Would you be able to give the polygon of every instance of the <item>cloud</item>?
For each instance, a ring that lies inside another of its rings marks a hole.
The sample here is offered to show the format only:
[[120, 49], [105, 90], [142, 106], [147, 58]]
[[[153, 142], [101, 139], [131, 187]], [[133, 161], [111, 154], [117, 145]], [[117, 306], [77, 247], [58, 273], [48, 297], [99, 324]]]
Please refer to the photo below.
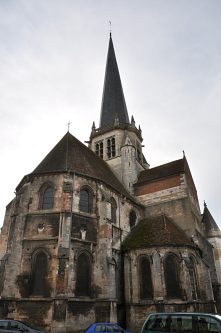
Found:
[[137, 123], [141, 125], [143, 133], [146, 157], [151, 166], [165, 163], [182, 157], [182, 151], [185, 150], [198, 191], [201, 207], [204, 198], [217, 222], [221, 224], [221, 214], [219, 204], [219, 185], [220, 145], [221, 69], [220, 57], [221, 47], [220, 33], [221, 29], [220, 12], [221, 2], [214, 0], [179, 1], [173, 0], [123, 1], [75, 1], [13, 0], [0, 2], [0, 116], [1, 164], [0, 217], [2, 222], [6, 204], [12, 199], [14, 190], [24, 175], [31, 172], [67, 131], [67, 121], [71, 121], [71, 132], [82, 141], [88, 140], [93, 120], [98, 127], [109, 31], [109, 20], [112, 20], [112, 33], [129, 115], [133, 114]]

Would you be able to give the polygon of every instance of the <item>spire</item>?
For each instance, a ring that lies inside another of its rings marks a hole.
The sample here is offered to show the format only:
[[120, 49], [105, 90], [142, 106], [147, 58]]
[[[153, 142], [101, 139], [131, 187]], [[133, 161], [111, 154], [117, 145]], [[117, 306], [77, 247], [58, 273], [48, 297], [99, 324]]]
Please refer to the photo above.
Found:
[[204, 209], [202, 217], [202, 222], [204, 226], [204, 227], [207, 237], [221, 237], [221, 232], [219, 228], [209, 210], [205, 201], [204, 202]]
[[115, 121], [116, 117], [119, 121], [119, 124], [129, 124], [129, 119], [126, 105], [123, 92], [120, 76], [116, 59], [112, 39], [111, 32], [110, 34], [109, 45], [107, 57], [105, 76], [102, 101], [100, 119], [100, 128], [114, 126]]

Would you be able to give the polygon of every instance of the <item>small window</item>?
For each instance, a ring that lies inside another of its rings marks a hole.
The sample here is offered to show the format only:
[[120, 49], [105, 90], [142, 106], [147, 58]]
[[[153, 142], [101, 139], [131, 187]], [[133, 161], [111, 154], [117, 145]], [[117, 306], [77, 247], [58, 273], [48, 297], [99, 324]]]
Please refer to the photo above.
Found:
[[93, 199], [93, 195], [92, 191], [88, 188], [85, 188], [85, 187], [80, 190], [80, 199], [79, 208], [81, 212], [91, 213], [92, 211]]
[[101, 156], [99, 157], [103, 158], [103, 141], [99, 141], [101, 142], [97, 142], [95, 145], [95, 151], [96, 155]]
[[188, 268], [189, 272], [190, 282], [192, 295], [192, 299], [195, 300], [197, 299], [197, 280], [196, 276], [195, 265], [192, 257], [190, 257], [189, 260]]
[[142, 160], [142, 151], [140, 143], [137, 141], [136, 140], [136, 144], [137, 158], [140, 163]]
[[107, 141], [107, 158], [111, 158], [116, 156], [115, 138], [113, 136], [112, 138], [108, 138]]
[[40, 208], [44, 210], [53, 208], [54, 202], [54, 187], [51, 185], [47, 185], [49, 186], [43, 186], [42, 191], [41, 189], [40, 204]]
[[130, 229], [131, 229], [135, 226], [136, 222], [136, 217], [137, 219], [136, 214], [134, 210], [132, 210], [129, 215], [129, 219]]
[[117, 206], [116, 202], [114, 198], [111, 198], [110, 201], [107, 202], [106, 211], [106, 216], [109, 221], [113, 223], [116, 223], [116, 212]]

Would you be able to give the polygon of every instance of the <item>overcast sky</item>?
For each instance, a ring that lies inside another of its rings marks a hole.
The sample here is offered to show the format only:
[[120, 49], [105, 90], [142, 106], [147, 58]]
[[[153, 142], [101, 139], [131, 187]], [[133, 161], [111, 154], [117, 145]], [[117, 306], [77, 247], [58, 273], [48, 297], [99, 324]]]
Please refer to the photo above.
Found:
[[106, 59], [109, 37], [109, 21], [112, 20], [112, 35], [129, 115], [134, 116], [137, 126], [141, 124], [145, 156], [151, 167], [182, 158], [184, 149], [197, 188], [201, 210], [204, 200], [217, 223], [221, 226], [220, 186], [221, 182], [221, 156], [220, 152], [221, 142], [220, 130], [221, 126], [221, 0], [113, 0], [109, 1], [99, 0], [0, 0], [0, 154], [1, 158], [0, 187], [0, 225], [2, 225], [6, 206], [14, 197], [14, 190], [24, 175], [31, 173], [34, 169], [63, 136], [67, 130], [67, 123], [71, 121], [70, 132], [83, 142], [88, 140], [93, 120], [99, 127], [99, 119]]

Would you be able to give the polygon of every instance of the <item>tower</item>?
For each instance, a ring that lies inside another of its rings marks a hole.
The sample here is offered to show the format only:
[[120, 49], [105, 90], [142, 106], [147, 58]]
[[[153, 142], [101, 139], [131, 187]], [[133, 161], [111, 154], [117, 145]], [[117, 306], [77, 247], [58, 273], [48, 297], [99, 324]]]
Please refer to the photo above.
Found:
[[136, 182], [139, 172], [149, 167], [142, 153], [142, 136], [141, 129], [136, 127], [133, 115], [130, 122], [125, 100], [117, 63], [113, 43], [111, 34], [110, 34], [107, 58], [102, 100], [100, 118], [100, 123], [98, 128], [95, 127], [95, 123], [93, 123], [92, 129], [90, 137], [89, 146], [95, 153], [108, 163], [112, 170], [118, 178], [131, 193], [133, 193], [133, 184]]

